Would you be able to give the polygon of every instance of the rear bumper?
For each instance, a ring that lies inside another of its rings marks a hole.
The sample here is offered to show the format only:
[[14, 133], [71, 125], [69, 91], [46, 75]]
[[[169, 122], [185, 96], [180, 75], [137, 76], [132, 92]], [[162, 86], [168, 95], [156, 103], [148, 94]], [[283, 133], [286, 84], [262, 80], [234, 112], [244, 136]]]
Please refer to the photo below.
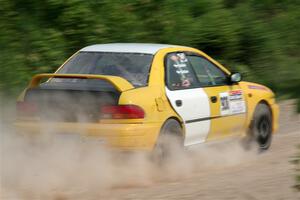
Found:
[[15, 127], [18, 133], [33, 134], [53, 133], [72, 134], [77, 134], [81, 137], [96, 138], [103, 138], [104, 143], [108, 146], [114, 148], [122, 150], [152, 150], [153, 148], [160, 130], [161, 124], [157, 123], [151, 123], [129, 124], [112, 124], [90, 123], [47, 123], [27, 122], [16, 122]]

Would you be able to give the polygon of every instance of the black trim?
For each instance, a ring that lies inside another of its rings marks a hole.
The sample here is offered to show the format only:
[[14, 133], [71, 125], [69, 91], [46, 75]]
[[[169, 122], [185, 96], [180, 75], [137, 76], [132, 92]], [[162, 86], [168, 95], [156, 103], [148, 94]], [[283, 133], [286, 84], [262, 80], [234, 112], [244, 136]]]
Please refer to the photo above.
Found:
[[186, 124], [191, 123], [203, 121], [209, 120], [220, 117], [221, 116], [217, 116], [215, 117], [209, 117], [201, 118], [190, 120], [185, 121]]
[[239, 115], [245, 114], [247, 113], [238, 113], [236, 114], [229, 115], [219, 116], [207, 117], [194, 119], [185, 121], [186, 124], [191, 123], [203, 121], [215, 119], [225, 117], [227, 117]]

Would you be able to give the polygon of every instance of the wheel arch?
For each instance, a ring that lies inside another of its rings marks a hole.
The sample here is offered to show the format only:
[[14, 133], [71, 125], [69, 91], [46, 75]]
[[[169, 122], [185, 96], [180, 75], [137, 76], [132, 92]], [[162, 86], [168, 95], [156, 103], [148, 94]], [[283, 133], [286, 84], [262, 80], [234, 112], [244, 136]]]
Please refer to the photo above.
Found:
[[162, 123], [156, 138], [154, 146], [156, 146], [160, 137], [161, 136], [164, 125], [168, 122], [167, 121], [172, 119], [178, 122], [178, 123], [182, 129], [182, 139], [184, 138], [185, 130], [184, 132], [184, 127], [182, 122], [178, 117], [174, 116], [169, 116], [171, 117], [166, 118], [163, 123]]
[[160, 129], [160, 133], [158, 134], [160, 134], [163, 128], [167, 121], [172, 119], [178, 122], [179, 126], [180, 125], [182, 129], [182, 136], [184, 136], [184, 128], [182, 120], [181, 121], [178, 117], [174, 116], [171, 116], [167, 118], [162, 124]]
[[257, 108], [260, 104], [263, 104], [267, 106], [271, 114], [272, 125], [273, 127], [273, 122], [274, 116], [272, 115], [274, 115], [272, 110], [271, 105], [266, 99], [261, 99], [261, 100], [257, 102], [252, 113], [250, 121], [248, 125], [248, 129], [250, 129], [253, 124], [254, 116], [255, 112]]
[[[267, 100], [263, 99], [261, 100], [257, 103], [257, 104], [255, 108], [256, 109], [259, 104], [265, 104], [268, 108], [271, 114], [272, 120], [272, 124], [273, 122], [273, 117], [274, 119], [273, 112], [271, 106], [271, 105]], [[255, 113], [255, 110], [254, 111]]]
[[175, 116], [171, 116], [167, 118], [164, 122], [161, 127], [162, 129], [163, 126], [168, 120], [173, 119], [177, 121], [182, 128], [183, 128], [183, 124], [182, 120]]

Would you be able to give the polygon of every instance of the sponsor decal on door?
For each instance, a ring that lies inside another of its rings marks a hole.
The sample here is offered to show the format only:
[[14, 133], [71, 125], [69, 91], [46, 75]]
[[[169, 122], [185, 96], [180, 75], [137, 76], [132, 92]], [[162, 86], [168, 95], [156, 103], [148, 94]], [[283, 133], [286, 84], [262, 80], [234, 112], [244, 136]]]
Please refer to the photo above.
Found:
[[222, 116], [225, 115], [230, 115], [244, 113], [246, 110], [245, 101], [243, 97], [243, 93], [242, 90], [232, 90], [234, 91], [224, 92], [219, 94], [220, 99], [221, 103], [220, 108], [220, 113]]

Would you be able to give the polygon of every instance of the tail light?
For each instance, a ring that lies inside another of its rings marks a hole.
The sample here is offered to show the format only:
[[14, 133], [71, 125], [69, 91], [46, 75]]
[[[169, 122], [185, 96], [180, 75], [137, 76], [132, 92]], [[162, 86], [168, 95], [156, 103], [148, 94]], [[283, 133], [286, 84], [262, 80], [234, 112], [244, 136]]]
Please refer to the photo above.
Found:
[[117, 105], [111, 106], [111, 105], [109, 106], [103, 106], [101, 109], [101, 114], [103, 119], [140, 119], [145, 117], [145, 113], [143, 109], [141, 107], [134, 105]]
[[34, 103], [30, 102], [26, 102], [22, 101], [24, 102], [17, 102], [17, 113], [19, 117], [32, 117], [36, 115], [37, 111], [38, 110], [36, 105]]

